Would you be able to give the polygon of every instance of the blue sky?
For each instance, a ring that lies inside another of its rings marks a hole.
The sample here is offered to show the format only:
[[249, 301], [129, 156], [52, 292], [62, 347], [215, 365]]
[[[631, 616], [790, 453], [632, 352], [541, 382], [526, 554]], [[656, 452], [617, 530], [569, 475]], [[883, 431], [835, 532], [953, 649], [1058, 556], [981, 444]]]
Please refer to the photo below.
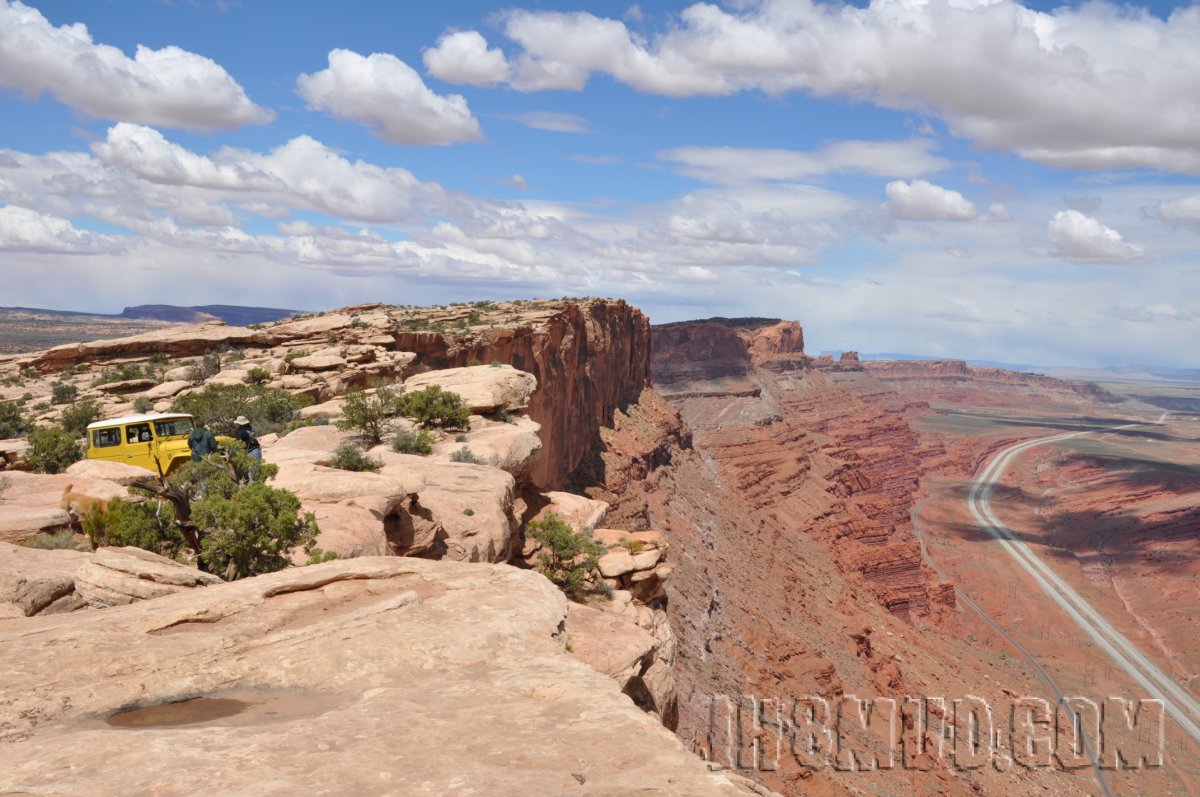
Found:
[[717, 315], [765, 315], [801, 320], [810, 350], [896, 351], [1014, 362], [1089, 366], [1138, 362], [1200, 368], [1200, 5], [1018, 4], [1004, 0], [903, 0], [839, 5], [801, 0], [740, 0], [724, 3], [337, 3], [164, 1], [0, 2], [0, 304], [115, 312], [127, 305], [232, 303], [319, 309], [372, 300], [415, 304], [534, 296], [601, 295], [626, 298], [659, 322]]

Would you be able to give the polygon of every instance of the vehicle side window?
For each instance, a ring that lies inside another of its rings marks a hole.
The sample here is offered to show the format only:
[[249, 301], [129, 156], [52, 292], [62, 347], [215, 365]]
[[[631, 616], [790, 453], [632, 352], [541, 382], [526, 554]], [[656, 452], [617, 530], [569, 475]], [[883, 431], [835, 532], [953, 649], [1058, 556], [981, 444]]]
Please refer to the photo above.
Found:
[[152, 439], [149, 422], [148, 423], [133, 424], [126, 427], [126, 443], [133, 443], [150, 441]]
[[179, 418], [166, 421], [155, 422], [155, 432], [158, 437], [162, 437], [184, 435], [188, 434], [192, 428], [192, 423], [190, 419], [186, 418]]
[[121, 444], [121, 429], [115, 427], [106, 429], [97, 429], [92, 431], [92, 446], [98, 448], [116, 446]]

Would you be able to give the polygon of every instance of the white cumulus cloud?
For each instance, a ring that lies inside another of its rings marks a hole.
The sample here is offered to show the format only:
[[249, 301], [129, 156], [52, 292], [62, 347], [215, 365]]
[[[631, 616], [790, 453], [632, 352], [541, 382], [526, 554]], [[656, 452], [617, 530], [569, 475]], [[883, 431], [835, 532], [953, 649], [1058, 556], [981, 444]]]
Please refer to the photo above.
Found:
[[1200, 97], [1194, 87], [1200, 68], [1200, 5], [1180, 6], [1164, 21], [1146, 10], [1099, 0], [1042, 13], [1012, 0], [981, 2], [875, 0], [866, 6], [808, 0], [751, 0], [727, 4], [695, 3], [645, 35], [631, 31], [624, 22], [584, 12], [508, 11], [502, 17], [505, 35], [522, 49], [508, 59], [509, 85], [520, 90], [582, 89], [592, 74], [604, 74], [642, 91], [672, 96], [721, 95], [754, 89], [774, 95], [794, 91], [873, 102], [883, 107], [936, 112], [957, 132], [984, 146], [1015, 151], [1028, 158], [1064, 168], [1093, 169], [1141, 166], [1200, 175]]
[[937, 143], [929, 139], [913, 139], [901, 141], [873, 141], [851, 140], [834, 142], [814, 151], [756, 148], [714, 147], [681, 147], [659, 153], [661, 159], [680, 163], [680, 173], [708, 182], [722, 184], [755, 181], [788, 181], [840, 172], [853, 172], [885, 177], [912, 177], [948, 168], [951, 162], [931, 153]]
[[1188, 226], [1200, 229], [1200, 194], [1159, 203], [1154, 209], [1154, 214], [1169, 224], [1179, 226]]
[[[973, 203], [966, 199], [961, 193], [918, 179], [911, 182], [895, 181], [887, 184], [885, 190], [888, 200], [885, 207], [889, 215], [896, 219], [923, 221], [945, 220], [950, 221], [968, 221], [978, 219], [979, 215]], [[992, 212], [1003, 212], [1003, 206], [993, 206]]]
[[253, 103], [239, 84], [222, 67], [210, 59], [171, 45], [157, 50], [139, 45], [132, 59], [116, 47], [95, 43], [83, 23], [53, 27], [39, 11], [16, 0], [0, 0], [0, 85], [35, 96], [48, 92], [60, 101], [93, 116], [157, 125], [198, 129], [228, 129], [271, 121], [275, 114]]
[[449, 82], [482, 86], [503, 82], [509, 77], [509, 66], [502, 50], [489, 48], [486, 39], [476, 31], [457, 31], [440, 38], [436, 47], [426, 49], [423, 53], [423, 59], [429, 74]]
[[440, 96], [428, 88], [416, 71], [394, 55], [379, 53], [364, 56], [350, 50], [334, 49], [328, 55], [329, 68], [311, 74], [302, 74], [297, 81], [298, 89], [310, 108], [328, 112], [338, 118], [356, 121], [371, 127], [379, 137], [389, 142], [417, 145], [443, 145], [463, 141], [478, 141], [484, 139], [480, 127], [461, 95]]
[[1048, 234], [1051, 245], [1050, 255], [1081, 263], [1131, 263], [1140, 260], [1144, 254], [1144, 248], [1124, 240], [1120, 233], [1095, 219], [1074, 210], [1064, 210], [1055, 214], [1048, 227]]
[[126, 242], [117, 236], [95, 234], [75, 228], [69, 220], [12, 205], [0, 206], [0, 251], [64, 254], [93, 254], [116, 253], [126, 248]]

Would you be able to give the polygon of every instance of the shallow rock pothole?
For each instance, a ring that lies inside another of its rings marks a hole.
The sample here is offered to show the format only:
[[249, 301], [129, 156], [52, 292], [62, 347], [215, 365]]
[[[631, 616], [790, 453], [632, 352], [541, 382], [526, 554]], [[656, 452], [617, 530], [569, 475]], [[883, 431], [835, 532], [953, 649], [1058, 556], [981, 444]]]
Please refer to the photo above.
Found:
[[106, 717], [104, 721], [108, 726], [123, 729], [142, 729], [180, 727], [210, 724], [250, 724], [285, 721], [323, 714], [342, 702], [337, 695], [304, 692], [241, 690], [211, 697], [202, 696], [121, 710]]

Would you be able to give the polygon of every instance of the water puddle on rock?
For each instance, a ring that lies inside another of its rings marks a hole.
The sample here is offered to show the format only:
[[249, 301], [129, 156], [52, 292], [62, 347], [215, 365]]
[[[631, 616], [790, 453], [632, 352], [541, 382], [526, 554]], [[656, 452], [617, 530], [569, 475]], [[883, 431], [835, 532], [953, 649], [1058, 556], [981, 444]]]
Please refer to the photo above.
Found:
[[123, 710], [107, 717], [104, 722], [111, 727], [125, 729], [144, 729], [178, 727], [211, 724], [227, 725], [285, 721], [324, 713], [342, 702], [337, 695], [298, 692], [241, 690], [216, 697], [203, 696]]

